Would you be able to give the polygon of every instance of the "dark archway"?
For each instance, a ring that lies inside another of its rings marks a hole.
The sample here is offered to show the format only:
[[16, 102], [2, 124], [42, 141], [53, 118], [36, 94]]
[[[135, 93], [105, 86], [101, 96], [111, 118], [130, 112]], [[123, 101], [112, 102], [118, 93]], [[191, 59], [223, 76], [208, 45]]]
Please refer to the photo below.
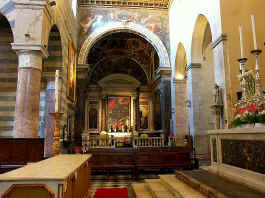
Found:
[[55, 76], [56, 70], [62, 71], [63, 64], [62, 61], [62, 51], [61, 36], [58, 27], [55, 25], [53, 25], [50, 31], [48, 43], [48, 49], [49, 57], [43, 61], [42, 85], [41, 87], [40, 114], [40, 136], [45, 137], [45, 156], [48, 157], [53, 154], [52, 148], [54, 127], [54, 120], [49, 113], [55, 112]]
[[12, 136], [14, 116], [15, 111], [16, 97], [17, 79], [17, 75], [18, 59], [16, 53], [12, 49], [11, 43], [12, 43], [14, 39], [11, 27], [6, 17], [0, 13], [0, 53], [0, 123], [1, 121], [0, 130], [0, 136], [10, 137]]

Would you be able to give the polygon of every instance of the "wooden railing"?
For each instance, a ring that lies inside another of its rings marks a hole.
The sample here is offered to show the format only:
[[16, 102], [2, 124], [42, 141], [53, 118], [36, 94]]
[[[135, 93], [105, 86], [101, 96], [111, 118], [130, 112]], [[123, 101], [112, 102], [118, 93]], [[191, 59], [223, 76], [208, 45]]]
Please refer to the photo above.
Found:
[[115, 148], [115, 138], [110, 137], [106, 137], [94, 136], [96, 137], [83, 136], [82, 139], [82, 146], [85, 148]]
[[130, 146], [135, 148], [144, 147], [183, 147], [187, 145], [189, 141], [189, 139], [184, 137], [185, 136], [170, 137], [166, 140], [165, 138], [161, 137], [111, 137], [91, 136], [87, 135], [83, 135], [82, 138], [82, 142], [83, 148], [87, 149], [90, 148], [114, 148], [118, 147], [122, 145], [132, 145]]
[[134, 143], [133, 146], [136, 147], [165, 147], [165, 142], [163, 137], [149, 137], [145, 138], [141, 137], [135, 137], [133, 143]]

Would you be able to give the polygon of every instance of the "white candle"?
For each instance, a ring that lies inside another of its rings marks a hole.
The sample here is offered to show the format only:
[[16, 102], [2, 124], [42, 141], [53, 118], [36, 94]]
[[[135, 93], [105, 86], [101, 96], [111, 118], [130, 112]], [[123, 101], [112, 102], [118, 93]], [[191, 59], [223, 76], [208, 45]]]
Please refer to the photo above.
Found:
[[253, 34], [254, 48], [256, 51], [258, 48], [256, 34], [255, 22], [255, 18], [253, 14], [251, 14], [252, 28]]
[[55, 112], [58, 112], [59, 110], [59, 70], [56, 70], [55, 77]]
[[242, 29], [242, 25], [239, 26], [240, 40], [240, 44], [241, 54], [241, 58], [244, 58], [244, 50], [243, 37]]

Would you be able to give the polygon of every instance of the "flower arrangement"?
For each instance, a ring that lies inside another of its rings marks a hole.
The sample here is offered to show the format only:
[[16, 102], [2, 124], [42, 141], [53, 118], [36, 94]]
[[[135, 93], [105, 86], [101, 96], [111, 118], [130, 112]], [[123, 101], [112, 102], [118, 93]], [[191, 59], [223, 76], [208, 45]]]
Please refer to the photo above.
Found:
[[238, 76], [241, 83], [242, 87], [245, 87], [245, 91], [247, 95], [247, 97], [243, 97], [239, 102], [235, 104], [235, 109], [234, 118], [231, 123], [233, 127], [237, 127], [246, 124], [250, 124], [261, 123], [265, 124], [265, 97], [262, 95], [258, 95], [256, 92], [256, 85], [255, 72], [252, 70], [246, 72], [242, 75]]
[[265, 97], [263, 96], [251, 96], [250, 98], [244, 99], [235, 104], [235, 108], [236, 108], [234, 115], [234, 120], [233, 118], [232, 125], [233, 127], [237, 127], [246, 124], [250, 124], [261, 123], [265, 124]]

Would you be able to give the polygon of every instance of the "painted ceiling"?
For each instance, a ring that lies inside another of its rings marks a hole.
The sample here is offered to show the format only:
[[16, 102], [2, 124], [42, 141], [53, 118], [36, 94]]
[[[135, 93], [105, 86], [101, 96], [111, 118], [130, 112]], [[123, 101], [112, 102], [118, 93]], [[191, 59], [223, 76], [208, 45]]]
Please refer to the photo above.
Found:
[[152, 8], [163, 8], [167, 9], [169, 5], [170, 1], [171, 0], [80, 0], [80, 5], [83, 6], [104, 6], [129, 7], [135, 7]]
[[87, 58], [87, 64], [89, 64], [91, 69], [88, 76], [89, 76], [90, 83], [95, 84], [100, 80], [105, 77], [111, 74], [117, 73], [130, 75], [138, 80], [143, 85], [147, 84], [152, 78], [152, 71], [154, 71], [159, 64], [159, 59], [157, 54], [155, 50], [151, 44], [141, 37], [132, 33], [121, 32], [117, 33], [114, 33], [106, 36], [97, 42], [95, 44], [91, 50]]

